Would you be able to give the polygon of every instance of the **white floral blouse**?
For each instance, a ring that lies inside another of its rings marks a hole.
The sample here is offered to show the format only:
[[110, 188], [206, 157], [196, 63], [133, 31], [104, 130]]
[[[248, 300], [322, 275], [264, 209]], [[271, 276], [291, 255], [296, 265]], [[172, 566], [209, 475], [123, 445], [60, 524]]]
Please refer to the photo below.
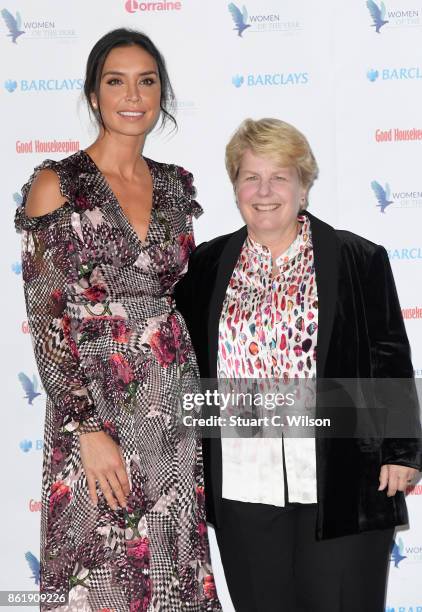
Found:
[[[268, 378], [287, 382], [293, 378], [314, 378], [316, 373], [316, 351], [318, 320], [318, 299], [309, 218], [299, 216], [300, 230], [295, 240], [276, 261], [278, 275], [272, 276], [273, 263], [269, 249], [247, 237], [228, 286], [219, 325], [218, 377], [223, 379]], [[316, 503], [315, 438], [234, 438], [222, 437], [223, 463], [223, 497], [242, 501], [284, 506], [286, 497], [283, 474], [283, 443], [289, 502]]]

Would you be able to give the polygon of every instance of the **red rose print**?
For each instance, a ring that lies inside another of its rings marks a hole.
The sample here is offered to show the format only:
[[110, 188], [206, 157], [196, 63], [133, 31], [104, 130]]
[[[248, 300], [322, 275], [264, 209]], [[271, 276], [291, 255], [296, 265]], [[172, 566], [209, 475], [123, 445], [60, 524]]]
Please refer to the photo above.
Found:
[[214, 577], [211, 575], [209, 575], [204, 577], [204, 581], [203, 585], [205, 597], [208, 599], [214, 599], [216, 596], [216, 588], [214, 580]]
[[55, 447], [52, 452], [52, 459], [53, 463], [59, 463], [62, 461], [64, 454], [63, 456], [63, 452], [60, 448], [56, 447]]
[[57, 318], [61, 316], [64, 310], [66, 302], [64, 296], [63, 292], [59, 289], [55, 289], [50, 296], [50, 300], [49, 309], [52, 316]]
[[182, 234], [179, 236], [180, 254], [180, 262], [186, 262], [194, 249], [195, 245], [193, 234], [189, 233], [190, 234]]
[[77, 210], [82, 212], [83, 211], [90, 210], [92, 207], [89, 201], [86, 197], [82, 195], [78, 195], [75, 199], [76, 208]]
[[205, 500], [204, 487], [199, 485], [196, 488], [196, 492], [198, 504], [199, 506], [203, 506], [205, 502]]
[[83, 293], [84, 295], [92, 304], [104, 301], [105, 297], [107, 296], [107, 292], [104, 286], [98, 285], [94, 285], [87, 288]]
[[134, 375], [131, 367], [127, 360], [119, 353], [115, 353], [109, 356], [109, 360], [112, 369], [113, 375], [117, 382], [122, 384], [126, 386], [134, 380]]
[[206, 523], [201, 521], [201, 522], [198, 523], [197, 530], [200, 537], [202, 537], [206, 534], [207, 530]]
[[67, 315], [62, 316], [62, 326], [63, 332], [65, 339], [68, 344], [73, 357], [77, 360], [79, 360], [79, 352], [75, 341], [72, 335], [71, 328], [71, 318]]
[[165, 367], [172, 363], [175, 359], [175, 353], [174, 338], [168, 332], [162, 325], [160, 329], [153, 334], [150, 339], [150, 345], [153, 353], [157, 359], [161, 366]]
[[113, 339], [117, 342], [123, 343], [127, 343], [129, 338], [130, 333], [130, 329], [127, 327], [126, 322], [122, 319], [114, 319], [111, 326]]
[[53, 483], [51, 487], [50, 504], [50, 513], [54, 510], [57, 505], [62, 505], [62, 504], [66, 505], [70, 502], [71, 496], [70, 488], [61, 481], [58, 481]]

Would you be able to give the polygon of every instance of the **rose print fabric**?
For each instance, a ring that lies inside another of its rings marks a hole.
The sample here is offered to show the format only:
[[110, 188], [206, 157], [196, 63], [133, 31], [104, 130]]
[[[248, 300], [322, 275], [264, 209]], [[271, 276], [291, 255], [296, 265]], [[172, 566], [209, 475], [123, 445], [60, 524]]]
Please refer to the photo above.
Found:
[[[247, 237], [229, 284], [222, 310], [219, 327], [218, 373], [219, 379], [271, 379], [270, 386], [274, 392], [274, 382], [283, 383], [295, 378], [314, 378], [316, 373], [316, 349], [318, 318], [318, 300], [309, 220], [301, 215], [298, 235], [290, 246], [275, 262], [279, 274], [272, 276], [273, 261], [269, 249]], [[279, 506], [285, 506], [283, 446], [284, 450], [289, 502], [312, 503], [317, 502], [316, 491], [315, 438], [226, 438], [222, 437], [223, 465], [223, 497], [246, 502], [263, 503]]]
[[[41, 592], [46, 594], [67, 593], [68, 605], [46, 604], [42, 608], [74, 611], [161, 612], [221, 610], [213, 582], [205, 519], [201, 442], [193, 429], [178, 427], [181, 393], [199, 391], [197, 366], [185, 323], [173, 306], [172, 289], [185, 272], [189, 255], [193, 248], [192, 218], [202, 211], [193, 198], [192, 175], [179, 167], [147, 161], [153, 180], [153, 207], [146, 241], [141, 243], [100, 171], [88, 155], [81, 151], [59, 162], [48, 160], [38, 167], [23, 189], [24, 203], [17, 209], [15, 225], [22, 234], [23, 281], [29, 322], [38, 367], [47, 395], [43, 473], [41, 547]], [[79, 433], [104, 430], [120, 445], [131, 485], [127, 510], [111, 511], [100, 492], [97, 508], [91, 504], [79, 449]], [[24, 205], [32, 180], [42, 168], [52, 168], [59, 177], [61, 191], [68, 201], [56, 211], [33, 219], [25, 215]]]

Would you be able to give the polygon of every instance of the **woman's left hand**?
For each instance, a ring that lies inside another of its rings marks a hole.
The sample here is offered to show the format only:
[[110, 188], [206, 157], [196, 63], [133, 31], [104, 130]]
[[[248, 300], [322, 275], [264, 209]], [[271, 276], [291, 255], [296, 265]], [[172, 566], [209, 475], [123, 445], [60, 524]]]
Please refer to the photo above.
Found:
[[392, 465], [388, 464], [381, 467], [379, 480], [380, 482], [379, 491], [385, 490], [388, 485], [387, 496], [391, 497], [395, 495], [397, 491], [405, 491], [418, 473], [418, 470], [408, 467], [397, 465]]

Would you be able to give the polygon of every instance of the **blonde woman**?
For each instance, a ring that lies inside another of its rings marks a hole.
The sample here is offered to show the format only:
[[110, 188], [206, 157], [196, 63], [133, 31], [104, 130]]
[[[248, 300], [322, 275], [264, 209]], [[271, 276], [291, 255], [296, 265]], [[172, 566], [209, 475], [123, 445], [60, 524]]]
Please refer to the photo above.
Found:
[[[408, 342], [386, 249], [350, 232], [336, 230], [306, 211], [310, 189], [317, 175], [317, 165], [307, 140], [295, 127], [277, 119], [247, 120], [236, 131], [226, 148], [226, 166], [245, 227], [199, 246], [190, 259], [189, 271], [176, 290], [177, 303], [188, 324], [203, 378], [324, 379], [413, 378]], [[413, 438], [360, 439], [350, 431], [350, 437], [286, 439], [232, 439], [224, 437], [204, 440], [204, 454], [208, 520], [214, 523], [230, 594], [238, 612], [383, 612], [389, 553], [395, 526], [408, 522], [403, 492], [422, 466], [422, 454], [417, 405], [411, 392], [402, 404], [402, 422], [415, 422]], [[317, 395], [316, 409], [321, 409]]]

